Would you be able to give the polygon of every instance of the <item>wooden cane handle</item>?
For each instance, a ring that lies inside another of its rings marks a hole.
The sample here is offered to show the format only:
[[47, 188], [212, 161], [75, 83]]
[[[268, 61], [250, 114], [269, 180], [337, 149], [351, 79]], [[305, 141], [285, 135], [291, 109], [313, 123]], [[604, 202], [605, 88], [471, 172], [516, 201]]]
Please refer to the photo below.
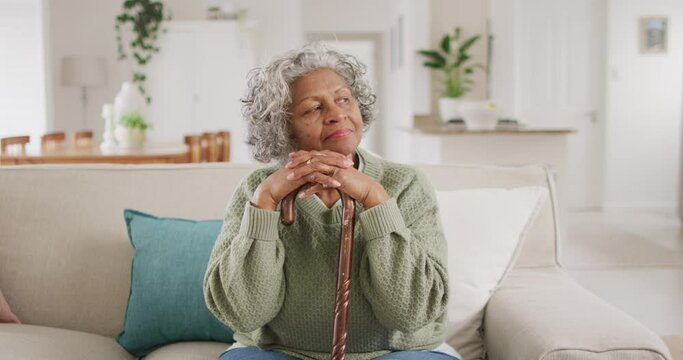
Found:
[[315, 185], [310, 183], [309, 183], [301, 186], [287, 195], [282, 201], [281, 210], [281, 222], [285, 225], [290, 225], [294, 223], [295, 217], [295, 202], [297, 194]]
[[295, 200], [297, 195], [303, 187], [302, 187], [287, 195], [282, 201], [281, 210], [281, 222], [285, 225], [293, 225], [295, 218]]
[[[338, 267], [337, 286], [335, 300], [334, 320], [333, 343], [331, 355], [331, 360], [344, 360], [345, 356], [348, 328], [348, 314], [350, 295], [350, 278], [353, 242], [353, 233], [355, 218], [355, 203], [353, 199], [338, 189], [342, 202], [342, 224], [340, 240]], [[297, 194], [308, 185], [304, 185], [286, 196], [282, 201], [281, 214], [281, 222], [285, 225], [290, 225], [294, 223], [295, 217], [295, 202]]]

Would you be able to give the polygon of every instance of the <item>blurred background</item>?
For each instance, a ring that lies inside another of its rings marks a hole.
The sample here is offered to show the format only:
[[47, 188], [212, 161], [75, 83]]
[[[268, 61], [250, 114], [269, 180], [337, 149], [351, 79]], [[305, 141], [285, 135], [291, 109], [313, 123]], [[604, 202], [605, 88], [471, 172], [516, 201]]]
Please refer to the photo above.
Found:
[[[246, 73], [276, 55], [316, 40], [358, 57], [366, 66], [378, 98], [378, 117], [361, 145], [386, 158], [403, 163], [548, 164], [556, 173], [563, 223], [560, 262], [585, 286], [643, 322], [660, 335], [683, 334], [683, 237], [680, 230], [683, 79], [683, 2], [676, 0], [279, 0], [190, 1], [0, 0], [0, 138], [26, 135], [33, 139], [55, 132], [91, 131], [94, 147], [102, 143], [118, 124], [116, 97], [136, 96], [124, 90], [123, 82], [131, 82], [136, 91], [141, 84], [149, 101], [138, 107], [148, 125], [145, 146], [164, 144], [184, 146], [187, 135], [223, 131], [230, 132], [229, 161], [251, 162], [244, 140], [245, 126], [240, 114], [240, 99], [246, 88]], [[464, 91], [453, 95], [441, 63], [458, 63]], [[129, 44], [139, 38], [157, 51], [143, 51], [138, 59]], [[27, 152], [39, 152], [40, 140], [30, 140]], [[456, 101], [454, 113], [443, 113], [449, 99]], [[125, 9], [125, 4], [149, 7]]]

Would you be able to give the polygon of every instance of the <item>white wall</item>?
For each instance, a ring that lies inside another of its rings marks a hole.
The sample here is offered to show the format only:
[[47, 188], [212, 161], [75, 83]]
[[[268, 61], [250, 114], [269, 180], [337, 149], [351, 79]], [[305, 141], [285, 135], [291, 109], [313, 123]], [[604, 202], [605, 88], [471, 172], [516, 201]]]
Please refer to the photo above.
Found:
[[243, 2], [246, 7], [249, 11], [250, 17], [254, 19], [258, 22], [257, 37], [257, 43], [255, 47], [257, 63], [262, 64], [266, 62], [272, 57], [288, 50], [299, 47], [304, 43], [303, 27], [302, 8], [302, 0], [248, 0]]
[[491, 60], [489, 65], [490, 77], [490, 97], [498, 106], [501, 110], [501, 117], [506, 118], [514, 118], [516, 113], [516, 103], [514, 94], [515, 86], [515, 51], [514, 42], [515, 24], [513, 15], [515, 10], [515, 1], [505, 0], [491, 0], [490, 10], [491, 26], [490, 32], [493, 37]]
[[30, 146], [40, 142], [35, 141], [36, 137], [45, 132], [46, 126], [46, 95], [44, 90], [45, 84], [45, 58], [46, 48], [44, 43], [43, 20], [44, 4], [42, 0], [0, 0], [0, 137], [23, 135], [30, 135], [32, 140]]
[[[122, 82], [131, 78], [131, 73], [127, 63], [117, 61], [117, 54], [114, 27], [114, 20], [121, 8], [121, 1], [63, 0], [49, 0], [49, 17], [52, 53], [48, 71], [52, 85], [49, 90], [53, 98], [53, 107], [48, 109], [48, 118], [55, 118], [48, 130], [71, 131], [82, 128], [81, 121], [80, 89], [62, 86], [60, 82], [61, 73], [60, 68], [61, 59], [68, 55], [83, 55], [104, 56], [107, 62], [107, 85], [103, 87], [88, 89], [88, 107], [86, 111], [87, 127], [93, 130], [97, 141], [101, 138], [103, 123], [100, 114], [102, 104], [112, 102]], [[260, 0], [243, 2], [249, 11], [249, 16], [258, 22], [255, 50], [257, 58], [261, 60], [303, 43], [303, 37], [301, 13], [301, 0]], [[164, 5], [169, 9], [174, 20], [190, 20], [205, 19], [205, 2], [197, 2], [182, 0], [165, 0]]]
[[88, 89], [88, 106], [86, 110], [86, 127], [94, 131], [97, 139], [101, 138], [103, 122], [99, 116], [102, 104], [111, 102], [122, 81], [128, 77], [123, 66], [117, 60], [114, 26], [114, 17], [120, 8], [120, 3], [112, 1], [98, 2], [83, 0], [51, 0], [50, 5], [51, 46], [52, 52], [50, 67], [50, 74], [52, 82], [53, 108], [53, 121], [49, 130], [72, 132], [71, 131], [83, 128], [81, 121], [81, 93], [79, 88], [69, 87], [61, 85], [61, 62], [63, 57], [73, 55], [102, 56], [106, 58], [107, 74], [107, 86]]
[[347, 0], [343, 1], [333, 0], [303, 0], [303, 28], [304, 32], [311, 33], [321, 32], [360, 33], [379, 32], [385, 30], [389, 23], [390, 18], [388, 12], [391, 7], [394, 0]]
[[[680, 147], [683, 52], [683, 3], [679, 0], [609, 0], [608, 17], [608, 62], [607, 73], [605, 207], [663, 207], [671, 209], [677, 207]], [[669, 16], [669, 49], [667, 54], [639, 54], [638, 33], [639, 16]]]
[[[393, 7], [386, 9], [390, 20], [389, 27], [385, 33], [385, 53], [387, 54], [384, 72], [385, 73], [386, 117], [389, 121], [384, 130], [385, 137], [383, 142], [385, 158], [398, 162], [414, 162], [414, 155], [412, 150], [413, 142], [413, 136], [406, 130], [413, 127], [415, 110], [420, 97], [415, 94], [418, 84], [422, 84], [421, 91], [427, 92], [429, 83], [416, 81], [416, 66], [417, 56], [415, 52], [426, 40], [423, 29], [428, 22], [426, 18], [428, 14], [425, 2], [413, 0], [399, 0], [394, 3]], [[399, 45], [400, 37], [398, 28], [399, 18], [403, 19], [402, 45]], [[394, 53], [394, 67], [391, 66], [392, 49]], [[394, 43], [392, 48], [392, 28], [394, 33]], [[398, 57], [402, 57], [403, 63], [399, 61]]]
[[[377, 68], [382, 82], [378, 94], [379, 121], [373, 125], [373, 131], [382, 135], [378, 142], [378, 153], [384, 157], [392, 160], [406, 162], [412, 161], [410, 146], [410, 135], [404, 130], [413, 126], [413, 114], [431, 113], [430, 86], [430, 73], [417, 62], [416, 49], [430, 47], [429, 15], [430, 2], [419, 0], [351, 0], [342, 2], [335, 0], [303, 0], [303, 24], [305, 33], [322, 34], [339, 34], [345, 36], [356, 34], [380, 34], [382, 41], [382, 64]], [[403, 19], [402, 65], [392, 67], [392, 50], [396, 61], [398, 46], [392, 46], [392, 28], [397, 43], [399, 16]]]

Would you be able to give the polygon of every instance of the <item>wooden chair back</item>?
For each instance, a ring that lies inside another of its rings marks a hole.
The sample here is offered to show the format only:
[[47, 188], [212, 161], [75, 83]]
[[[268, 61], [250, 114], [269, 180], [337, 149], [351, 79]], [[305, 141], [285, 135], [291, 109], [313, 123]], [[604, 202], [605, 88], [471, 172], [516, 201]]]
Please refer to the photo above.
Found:
[[193, 163], [197, 163], [202, 162], [201, 138], [201, 136], [197, 135], [188, 135], [184, 137], [184, 142], [188, 147], [188, 153], [189, 161]]
[[230, 133], [227, 131], [220, 131], [218, 132], [206, 132], [200, 135], [188, 135], [184, 137], [184, 141], [188, 148], [188, 156], [191, 162], [227, 162], [230, 158]]
[[217, 138], [217, 133], [207, 133], [209, 132], [201, 134], [201, 145], [203, 154], [202, 157], [205, 161], [210, 162], [217, 162], [218, 158], [218, 146], [216, 138]]
[[[30, 140], [30, 136], [15, 136], [13, 137], [8, 137], [0, 139], [0, 153], [3, 154], [19, 153], [24, 154], [26, 153], [26, 146]], [[14, 149], [19, 149], [18, 151]]]
[[88, 148], [92, 147], [93, 136], [93, 132], [89, 130], [80, 130], [82, 131], [77, 131], [73, 133], [73, 143], [75, 148]]
[[41, 136], [41, 150], [50, 150], [59, 148], [63, 147], [65, 142], [66, 136], [64, 132], [55, 132], [51, 133], [48, 133]]
[[226, 131], [221, 131], [217, 133], [218, 153], [218, 161], [224, 162], [228, 162], [230, 159], [230, 132]]

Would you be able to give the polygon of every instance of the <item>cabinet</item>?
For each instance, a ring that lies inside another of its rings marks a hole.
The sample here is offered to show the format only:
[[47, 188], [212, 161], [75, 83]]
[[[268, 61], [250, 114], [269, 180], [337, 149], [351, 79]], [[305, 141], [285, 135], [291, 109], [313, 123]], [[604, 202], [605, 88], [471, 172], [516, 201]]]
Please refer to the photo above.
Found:
[[570, 196], [574, 192], [568, 174], [568, 145], [569, 137], [576, 133], [573, 129], [565, 128], [529, 128], [517, 130], [460, 130], [442, 126], [423, 126], [406, 130], [413, 135], [414, 162], [426, 164], [463, 164], [516, 166], [528, 164], [544, 164], [550, 167], [556, 184], [559, 213], [559, 218], [565, 220], [560, 223], [560, 239], [566, 238], [568, 231], [566, 218]]
[[237, 22], [229, 21], [171, 21], [165, 23], [167, 32], [162, 35], [159, 42], [160, 52], [156, 54], [149, 66], [147, 84], [153, 102], [147, 110], [147, 117], [152, 125], [147, 137], [152, 141], [181, 143], [185, 134], [197, 134], [208, 131], [226, 130], [231, 132], [231, 160], [237, 162], [249, 162], [248, 150], [243, 140], [247, 129], [241, 115], [241, 99], [246, 89], [246, 75], [254, 66], [255, 62], [249, 33], [241, 30]]

